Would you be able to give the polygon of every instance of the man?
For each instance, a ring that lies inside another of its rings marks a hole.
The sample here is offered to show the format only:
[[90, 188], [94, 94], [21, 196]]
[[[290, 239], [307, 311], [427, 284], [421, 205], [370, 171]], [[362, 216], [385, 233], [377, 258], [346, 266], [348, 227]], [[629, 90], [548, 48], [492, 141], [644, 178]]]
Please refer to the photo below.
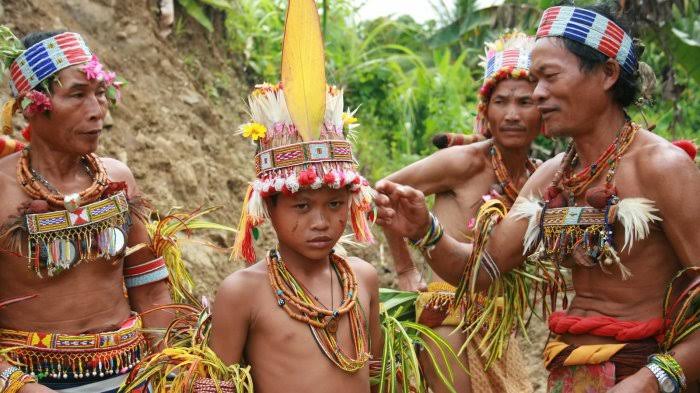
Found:
[[129, 168], [118, 160], [95, 156], [108, 104], [117, 100], [119, 84], [113, 72], [107, 72], [91, 52], [79, 34], [70, 32], [41, 32], [29, 34], [20, 42], [3, 26], [4, 64], [8, 64], [13, 98], [6, 108], [21, 110], [29, 125], [25, 137], [31, 136], [31, 144], [21, 152], [12, 154], [0, 160], [0, 220], [2, 227], [0, 234], [0, 299], [7, 301], [0, 311], [0, 349], [17, 367], [2, 361], [0, 370], [0, 391], [42, 392], [51, 391], [115, 392], [132, 366], [144, 355], [148, 345], [141, 331], [141, 327], [166, 327], [170, 318], [166, 313], [150, 313], [142, 319], [135, 314], [170, 302], [166, 266], [146, 247], [125, 256], [127, 247], [149, 242], [145, 226], [139, 218], [139, 192]]
[[[489, 136], [488, 140], [441, 150], [387, 177], [389, 181], [414, 187], [426, 195], [435, 194], [434, 212], [444, 225], [446, 233], [461, 241], [470, 241], [477, 212], [484, 201], [500, 197], [509, 207], [514, 202], [518, 191], [536, 168], [528, 156], [530, 145], [541, 129], [540, 114], [530, 96], [535, 85], [528, 80], [529, 55], [534, 39], [521, 33], [504, 34], [495, 42], [487, 44], [484, 83], [480, 90], [477, 123], [478, 135]], [[522, 355], [515, 339], [511, 339], [503, 359], [485, 371], [476, 340], [471, 341], [460, 359], [468, 366], [473, 379], [456, 364], [449, 365], [455, 373], [455, 389], [460, 392], [474, 391], [525, 392], [532, 390], [523, 363]], [[418, 321], [432, 328], [450, 343], [455, 351], [460, 351], [470, 332], [452, 333], [462, 318], [459, 312], [449, 310], [449, 305], [443, 301], [448, 299], [453, 302], [455, 288], [435, 276], [425, 292], [420, 292], [417, 304]], [[400, 288], [404, 290], [423, 290], [422, 281], [402, 237], [385, 232], [395, 264]], [[424, 369], [433, 392], [439, 393], [448, 391], [427, 361]]]
[[[575, 294], [565, 313], [553, 313], [549, 324], [554, 336], [544, 353], [550, 373], [549, 390], [555, 392], [585, 391], [650, 392], [696, 391], [700, 368], [699, 334], [673, 321], [687, 322], [684, 315], [671, 321], [662, 319], [664, 294], [673, 277], [684, 267], [699, 268], [695, 257], [700, 251], [700, 233], [697, 222], [700, 206], [695, 200], [700, 190], [700, 171], [684, 152], [628, 120], [624, 108], [633, 102], [637, 90], [636, 75], [638, 64], [632, 38], [609, 7], [598, 5], [590, 8], [554, 7], [546, 10], [539, 26], [537, 42], [532, 53], [531, 73], [537, 84], [533, 94], [549, 135], [572, 137], [569, 150], [542, 165], [526, 183], [510, 213], [494, 229], [486, 246], [477, 248], [446, 235], [437, 241], [428, 258], [431, 265], [447, 282], [459, 283], [466, 263], [479, 262], [478, 288], [488, 287], [492, 276], [514, 269], [524, 262], [523, 254], [529, 254], [531, 262], [555, 272], [558, 266], [570, 266]], [[379, 186], [380, 223], [410, 239], [419, 239], [438, 222], [429, 219], [422, 192], [386, 181]], [[554, 273], [547, 280], [555, 290], [559, 281]], [[532, 201], [540, 195], [544, 205]]]

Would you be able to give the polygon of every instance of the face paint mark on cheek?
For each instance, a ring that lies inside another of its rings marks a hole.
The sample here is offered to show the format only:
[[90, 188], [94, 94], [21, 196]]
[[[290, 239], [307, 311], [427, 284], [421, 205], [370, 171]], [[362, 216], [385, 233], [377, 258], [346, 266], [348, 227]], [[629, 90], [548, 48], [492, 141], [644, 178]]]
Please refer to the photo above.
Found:
[[296, 220], [293, 227], [292, 226], [292, 231], [293, 233], [296, 232], [299, 226], [299, 222], [300, 221]]

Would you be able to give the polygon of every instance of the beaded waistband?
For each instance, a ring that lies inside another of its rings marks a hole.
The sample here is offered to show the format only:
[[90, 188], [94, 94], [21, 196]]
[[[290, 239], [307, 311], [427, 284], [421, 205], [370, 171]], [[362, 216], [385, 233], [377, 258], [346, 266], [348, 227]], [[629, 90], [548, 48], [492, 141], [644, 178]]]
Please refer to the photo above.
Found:
[[8, 329], [0, 329], [0, 348], [9, 349], [7, 354], [10, 359], [20, 364], [24, 372], [42, 378], [64, 379], [69, 378], [81, 379], [91, 377], [101, 377], [124, 373], [133, 367], [146, 352], [147, 346], [144, 336], [141, 332], [142, 324], [140, 317], [132, 316], [122, 324], [118, 331], [76, 335], [56, 333], [31, 332]]

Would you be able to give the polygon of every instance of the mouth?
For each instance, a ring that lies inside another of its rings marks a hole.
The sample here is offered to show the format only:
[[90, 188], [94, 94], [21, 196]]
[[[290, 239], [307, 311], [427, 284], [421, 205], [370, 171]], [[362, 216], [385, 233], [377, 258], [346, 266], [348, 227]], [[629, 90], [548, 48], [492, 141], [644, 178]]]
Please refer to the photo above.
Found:
[[500, 131], [503, 132], [521, 133], [526, 131], [526, 129], [522, 127], [519, 127], [507, 126], [505, 127], [500, 127]]
[[555, 107], [550, 107], [538, 106], [538, 108], [543, 118], [547, 117], [549, 115], [557, 110]]
[[102, 129], [93, 129], [95, 130], [90, 130], [82, 132], [80, 134], [88, 136], [92, 136], [92, 137], [100, 135], [102, 131]]
[[306, 242], [312, 247], [317, 248], [325, 248], [331, 246], [332, 246], [332, 240], [330, 237], [326, 236], [319, 236], [311, 239]]

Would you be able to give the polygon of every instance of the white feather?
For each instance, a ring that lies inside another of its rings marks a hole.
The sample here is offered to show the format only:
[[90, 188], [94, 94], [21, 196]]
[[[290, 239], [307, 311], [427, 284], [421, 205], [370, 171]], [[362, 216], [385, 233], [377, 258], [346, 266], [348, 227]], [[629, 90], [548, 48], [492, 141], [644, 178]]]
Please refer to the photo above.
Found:
[[621, 250], [630, 249], [633, 245], [634, 241], [639, 241], [645, 239], [650, 230], [650, 223], [663, 220], [655, 214], [659, 210], [654, 206], [654, 202], [645, 198], [624, 198], [617, 205], [617, 210], [616, 214], [617, 218], [623, 226], [624, 230], [624, 244]]
[[535, 247], [540, 234], [539, 221], [540, 215], [542, 211], [542, 207], [539, 200], [533, 197], [530, 198], [519, 196], [515, 202], [510, 212], [516, 219], [528, 219], [528, 227], [525, 235], [523, 239], [523, 247], [524, 245], [523, 255], [525, 255]]

